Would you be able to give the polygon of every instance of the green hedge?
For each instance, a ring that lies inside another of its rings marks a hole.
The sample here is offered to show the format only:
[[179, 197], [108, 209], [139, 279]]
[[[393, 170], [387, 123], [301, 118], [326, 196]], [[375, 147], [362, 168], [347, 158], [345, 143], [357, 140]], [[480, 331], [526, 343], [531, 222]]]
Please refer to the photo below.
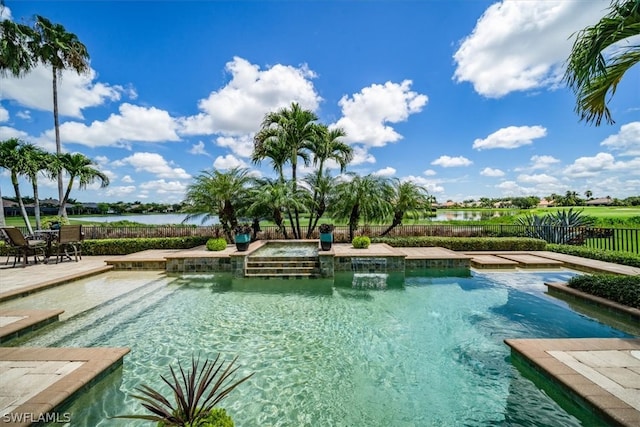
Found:
[[501, 238], [467, 237], [445, 237], [424, 236], [420, 237], [374, 237], [371, 239], [373, 243], [385, 243], [395, 247], [441, 247], [456, 251], [538, 251], [545, 250], [546, 242], [541, 239], [509, 237]]
[[640, 276], [626, 276], [602, 274], [592, 275], [574, 276], [568, 282], [569, 287], [631, 307], [640, 308]]
[[581, 246], [564, 245], [554, 244], [547, 244], [547, 250], [549, 251], [571, 255], [624, 265], [636, 267], [640, 267], [640, 254], [636, 254], [625, 252], [613, 251], [589, 248]]
[[197, 236], [191, 237], [167, 238], [132, 238], [84, 240], [82, 252], [85, 255], [124, 255], [146, 250], [155, 249], [188, 249], [205, 244], [209, 237]]

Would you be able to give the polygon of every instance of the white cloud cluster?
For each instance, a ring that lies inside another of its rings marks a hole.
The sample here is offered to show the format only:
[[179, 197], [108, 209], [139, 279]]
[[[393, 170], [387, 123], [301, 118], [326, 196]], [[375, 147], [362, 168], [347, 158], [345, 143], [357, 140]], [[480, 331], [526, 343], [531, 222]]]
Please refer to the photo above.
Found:
[[610, 4], [609, 0], [584, 1], [580, 0], [554, 0], [536, 1], [505, 0], [492, 4], [477, 22], [473, 32], [462, 41], [454, 56], [457, 66], [453, 78], [458, 82], [471, 82], [478, 93], [487, 97], [501, 97], [513, 91], [522, 91], [545, 87], [554, 87], [560, 82], [563, 72], [564, 62], [568, 56], [573, 42], [573, 33], [596, 22]]
[[215, 169], [226, 170], [234, 168], [246, 168], [249, 166], [245, 162], [235, 156], [231, 154], [224, 156], [219, 156], [214, 160], [213, 165]]
[[485, 167], [480, 173], [481, 175], [489, 177], [501, 177], [505, 175], [505, 174], [502, 170], [495, 168]]
[[512, 149], [527, 145], [532, 144], [534, 139], [545, 137], [547, 132], [545, 128], [541, 126], [510, 126], [498, 130], [484, 139], [476, 139], [473, 144], [473, 148], [478, 150], [502, 148], [505, 149]]
[[396, 142], [403, 137], [386, 123], [399, 123], [407, 120], [410, 115], [422, 111], [428, 100], [427, 96], [410, 90], [412, 80], [405, 80], [401, 83], [387, 82], [383, 84], [374, 84], [349, 97], [345, 95], [339, 101], [343, 116], [331, 127], [339, 127], [344, 129], [347, 134], [343, 141], [350, 143], [360, 143], [368, 147], [381, 147], [391, 142]]
[[251, 135], [234, 136], [222, 136], [218, 137], [215, 141], [216, 145], [222, 147], [230, 149], [234, 154], [240, 157], [248, 158], [252, 155], [254, 146], [253, 139]]
[[[91, 67], [86, 74], [78, 74], [74, 71], [64, 70], [58, 80], [58, 106], [60, 115], [78, 118], [83, 118], [82, 110], [86, 108], [101, 105], [108, 101], [118, 101], [125, 90], [120, 86], [94, 82], [97, 73]], [[23, 77], [19, 78], [11, 76], [3, 77], [3, 82], [0, 88], [0, 99], [12, 99], [24, 106], [45, 111], [53, 111], [52, 92], [52, 74], [51, 69], [43, 65], [39, 65]]]
[[160, 154], [145, 152], [138, 152], [130, 156], [112, 163], [113, 166], [118, 167], [129, 165], [133, 167], [138, 172], [144, 171], [155, 175], [159, 178], [178, 179], [188, 179], [192, 177], [184, 169], [172, 167]]
[[640, 122], [635, 121], [621, 126], [619, 133], [608, 137], [599, 145], [618, 151], [620, 155], [627, 156], [640, 156]]
[[394, 176], [397, 172], [395, 168], [391, 167], [385, 167], [387, 168], [380, 169], [377, 171], [373, 172], [373, 176], [374, 175], [382, 177], [390, 177]]
[[429, 194], [441, 194], [445, 191], [443, 186], [441, 185], [439, 180], [430, 180], [421, 176], [417, 176], [409, 175], [401, 179], [403, 182], [406, 181], [412, 182], [423, 187], [427, 190]]
[[[92, 147], [120, 145], [126, 145], [130, 142], [150, 142], [179, 141], [180, 139], [176, 132], [178, 125], [168, 112], [152, 107], [143, 107], [126, 103], [122, 103], [119, 108], [119, 114], [112, 114], [104, 121], [95, 121], [88, 125], [78, 122], [65, 122], [60, 127], [60, 132], [63, 140], [68, 143], [77, 143]], [[53, 130], [47, 131], [47, 136], [53, 139]]]
[[0, 106], [0, 122], [5, 122], [9, 120], [9, 113], [1, 104]]
[[311, 81], [316, 75], [305, 64], [299, 68], [277, 64], [262, 71], [259, 66], [239, 57], [235, 57], [226, 64], [226, 70], [232, 75], [229, 83], [220, 90], [211, 92], [208, 98], [200, 100], [198, 106], [201, 111], [198, 115], [181, 118], [182, 130], [183, 135], [200, 135], [221, 134], [235, 136], [249, 134], [258, 130], [265, 114], [287, 106], [294, 102], [298, 102], [302, 108], [316, 111], [321, 100]]
[[210, 154], [206, 151], [204, 142], [202, 141], [198, 141], [197, 143], [192, 145], [191, 149], [189, 149], [189, 153], [195, 155], [201, 155], [210, 156]]
[[530, 168], [534, 170], [539, 169], [546, 169], [550, 167], [555, 164], [559, 163], [560, 161], [552, 156], [546, 155], [535, 155], [531, 157], [531, 166]]
[[431, 162], [431, 164], [447, 168], [450, 167], [462, 167], [469, 166], [474, 163], [463, 156], [452, 157], [444, 155]]

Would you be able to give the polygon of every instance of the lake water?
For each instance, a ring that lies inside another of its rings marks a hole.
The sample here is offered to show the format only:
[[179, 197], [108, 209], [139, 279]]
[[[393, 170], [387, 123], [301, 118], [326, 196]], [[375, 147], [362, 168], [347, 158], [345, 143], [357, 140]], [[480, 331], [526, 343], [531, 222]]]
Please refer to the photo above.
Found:
[[[92, 222], [104, 222], [106, 223], [122, 221], [128, 221], [152, 225], [177, 224], [182, 224], [187, 215], [179, 213], [168, 213], [164, 214], [151, 214], [129, 215], [115, 215], [88, 217], [90, 216], [74, 218], [74, 220]], [[196, 225], [212, 225], [220, 223], [216, 217], [203, 223], [198, 219], [194, 219], [183, 223], [185, 224]]]
[[[167, 213], [165, 214], [151, 214], [129, 215], [116, 215], [73, 218], [80, 221], [101, 222], [115, 222], [124, 220], [139, 223], [152, 225], [175, 224], [182, 224], [187, 214], [175, 213]], [[510, 210], [498, 211], [480, 211], [466, 210], [462, 211], [454, 210], [438, 210], [435, 217], [430, 218], [431, 221], [450, 221], [454, 220], [463, 221], [477, 221], [500, 216], [514, 214], [515, 212]], [[217, 217], [202, 224], [199, 219], [192, 220], [184, 223], [191, 225], [213, 225], [219, 223]]]

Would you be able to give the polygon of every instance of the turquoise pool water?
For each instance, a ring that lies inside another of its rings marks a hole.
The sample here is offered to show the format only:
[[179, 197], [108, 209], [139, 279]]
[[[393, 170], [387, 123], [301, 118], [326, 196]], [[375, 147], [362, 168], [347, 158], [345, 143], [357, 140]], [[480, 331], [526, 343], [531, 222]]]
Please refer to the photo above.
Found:
[[[191, 279], [129, 274], [116, 282], [128, 281], [131, 290], [78, 313], [26, 340], [16, 341], [11, 345], [50, 346], [130, 346], [121, 371], [114, 372], [71, 406], [72, 426], [130, 426], [132, 422], [107, 418], [116, 414], [142, 412], [137, 402], [129, 397], [141, 383], [162, 389], [160, 375], [168, 374], [168, 365], [189, 362], [193, 354], [214, 358], [219, 351], [229, 360], [237, 355], [241, 374], [256, 373], [223, 402], [238, 426], [569, 426], [590, 425], [588, 413], [568, 412], [513, 367], [504, 339], [522, 337], [627, 337], [624, 333], [570, 310], [565, 303], [545, 295], [544, 281], [565, 281], [574, 273], [558, 271], [527, 273], [475, 273], [469, 278], [410, 277], [400, 286], [366, 288], [362, 279], [348, 275], [338, 277], [335, 283], [320, 281], [231, 281], [229, 277], [200, 275]], [[93, 282], [70, 284], [73, 295]]]

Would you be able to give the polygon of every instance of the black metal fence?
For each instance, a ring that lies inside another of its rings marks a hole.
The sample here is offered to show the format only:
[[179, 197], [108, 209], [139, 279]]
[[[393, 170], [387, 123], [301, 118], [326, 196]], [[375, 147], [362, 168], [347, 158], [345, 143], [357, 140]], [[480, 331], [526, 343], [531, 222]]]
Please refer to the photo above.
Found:
[[[523, 225], [464, 225], [427, 224], [423, 225], [405, 225], [394, 228], [387, 236], [400, 236], [483, 237], [539, 237], [550, 243], [560, 243], [585, 246], [591, 248], [640, 254], [640, 229], [579, 227], [535, 227]], [[146, 227], [136, 226], [102, 226], [90, 225], [83, 227], [86, 239], [183, 237], [196, 236], [222, 236], [222, 230], [216, 226], [150, 226]], [[356, 235], [379, 236], [389, 227], [383, 225], [365, 225], [358, 228]], [[274, 226], [262, 226], [258, 236], [262, 239], [285, 239], [284, 235]], [[349, 242], [349, 230], [347, 226], [335, 226], [334, 233], [334, 242]], [[317, 228], [310, 238], [318, 239]], [[287, 234], [290, 239], [293, 232], [289, 229]], [[306, 235], [306, 227], [303, 227], [303, 235]], [[23, 231], [26, 235], [26, 228], [22, 227]]]

